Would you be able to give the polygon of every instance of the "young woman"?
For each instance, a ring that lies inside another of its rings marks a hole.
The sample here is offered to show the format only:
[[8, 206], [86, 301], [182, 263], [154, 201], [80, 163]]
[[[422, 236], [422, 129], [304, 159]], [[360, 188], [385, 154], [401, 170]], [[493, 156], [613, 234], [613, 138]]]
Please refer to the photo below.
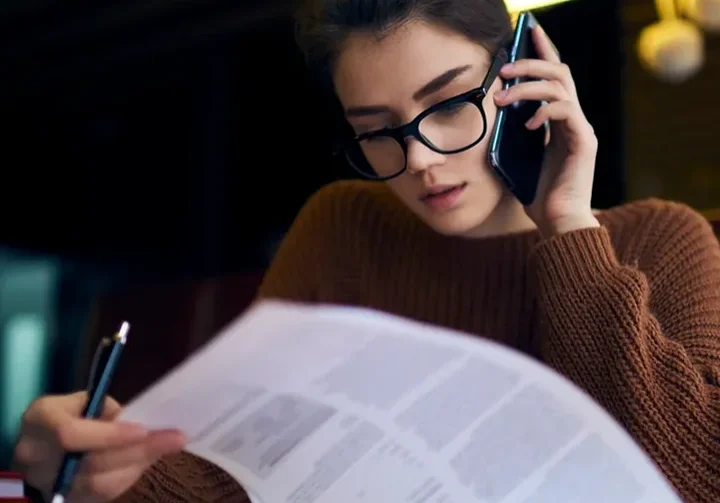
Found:
[[[497, 79], [489, 71], [495, 54], [512, 32], [503, 0], [319, 0], [310, 2], [300, 18], [301, 43], [313, 68], [330, 81], [358, 138], [347, 145], [348, 160], [360, 171], [385, 181], [343, 182], [325, 187], [305, 205], [280, 248], [261, 288], [260, 296], [366, 306], [492, 338], [531, 354], [568, 376], [614, 415], [645, 449], [687, 502], [710, 503], [720, 499], [720, 247], [708, 224], [687, 206], [655, 200], [636, 202], [604, 212], [594, 213], [590, 204], [597, 140], [581, 109], [570, 70], [558, 60], [545, 33], [537, 29], [533, 37], [541, 58], [503, 67]], [[150, 432], [117, 422], [81, 420], [82, 394], [40, 398], [28, 409], [15, 457], [30, 483], [48, 491], [62, 449], [92, 451], [73, 490], [78, 502], [107, 500], [122, 496], [123, 501], [238, 501], [242, 490], [215, 466], [180, 452], [184, 440], [179, 432]], [[489, 134], [498, 108], [523, 99], [548, 101], [525, 127], [536, 128], [550, 120], [551, 132], [537, 199], [530, 207], [523, 207], [496, 178], [486, 162]], [[466, 101], [423, 115], [427, 108], [481, 86], [488, 83], [487, 96], [471, 92]], [[542, 79], [501, 92], [501, 78], [528, 76]], [[411, 134], [413, 126], [393, 136], [405, 124], [417, 125], [424, 136]], [[112, 418], [120, 407], [111, 401], [106, 416]]]

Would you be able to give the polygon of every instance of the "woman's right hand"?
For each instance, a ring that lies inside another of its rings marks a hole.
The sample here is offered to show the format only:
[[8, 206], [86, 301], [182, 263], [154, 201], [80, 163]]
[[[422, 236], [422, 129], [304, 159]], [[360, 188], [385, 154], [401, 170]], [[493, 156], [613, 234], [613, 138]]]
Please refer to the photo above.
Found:
[[68, 499], [68, 503], [92, 503], [110, 501], [118, 497], [132, 486], [153, 463], [162, 456], [182, 450], [184, 443], [184, 436], [178, 431], [147, 431], [139, 425], [114, 420], [120, 413], [122, 407], [114, 400], [107, 397], [102, 417], [98, 420], [85, 419], [81, 417], [86, 398], [84, 391], [68, 395], [44, 396], [34, 401], [24, 414], [19, 438], [14, 453], [14, 468], [22, 474], [27, 483], [41, 491], [48, 500], [63, 455], [68, 451], [82, 451], [87, 453], [75, 478]]

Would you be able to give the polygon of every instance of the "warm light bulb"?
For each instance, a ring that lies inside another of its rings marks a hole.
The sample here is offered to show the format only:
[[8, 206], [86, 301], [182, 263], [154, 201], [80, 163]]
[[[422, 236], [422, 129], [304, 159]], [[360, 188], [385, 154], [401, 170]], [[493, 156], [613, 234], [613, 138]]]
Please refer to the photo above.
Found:
[[678, 83], [686, 80], [696, 74], [703, 65], [704, 57], [704, 42], [701, 32], [693, 23], [679, 19], [662, 20], [645, 28], [640, 35], [637, 46], [639, 58], [644, 67], [649, 70], [659, 78], [670, 83]]
[[703, 28], [710, 31], [720, 31], [720, 0], [685, 0], [682, 4], [684, 10], [688, 16], [696, 22]]

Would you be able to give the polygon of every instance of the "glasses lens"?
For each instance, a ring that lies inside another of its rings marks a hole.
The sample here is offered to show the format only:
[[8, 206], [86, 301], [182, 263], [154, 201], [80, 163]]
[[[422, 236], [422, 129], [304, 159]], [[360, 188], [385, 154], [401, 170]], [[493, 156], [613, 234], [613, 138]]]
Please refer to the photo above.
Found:
[[363, 175], [372, 178], [380, 178], [392, 176], [403, 170], [405, 165], [405, 153], [400, 143], [390, 136], [375, 136], [360, 141], [351, 146], [347, 151], [347, 155], [348, 159], [354, 168]]
[[485, 133], [485, 122], [484, 117], [479, 107], [472, 103], [464, 102], [446, 106], [423, 118], [419, 125], [420, 133], [437, 149], [444, 152], [449, 152], [465, 148], [477, 142]]

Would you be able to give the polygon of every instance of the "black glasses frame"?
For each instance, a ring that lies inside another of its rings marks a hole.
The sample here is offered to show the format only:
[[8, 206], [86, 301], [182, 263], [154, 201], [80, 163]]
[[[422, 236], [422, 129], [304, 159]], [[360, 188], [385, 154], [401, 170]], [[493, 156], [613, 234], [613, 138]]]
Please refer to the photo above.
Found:
[[[487, 133], [487, 117], [482, 104], [494, 82], [498, 77], [501, 68], [508, 61], [508, 53], [503, 47], [495, 55], [481, 86], [433, 105], [422, 112], [407, 124], [391, 128], [387, 128], [368, 132], [357, 135], [348, 140], [341, 149], [350, 165], [362, 176], [368, 179], [379, 181], [386, 181], [399, 176], [407, 170], [407, 156], [408, 150], [407, 137], [415, 138], [428, 148], [439, 153], [449, 155], [456, 154], [471, 149], [484, 139]], [[452, 150], [442, 150], [431, 143], [420, 131], [420, 124], [423, 119], [439, 110], [463, 103], [471, 103], [479, 109], [483, 119], [483, 132], [474, 142], [461, 148]], [[348, 150], [352, 148], [360, 148], [358, 142], [376, 137], [391, 137], [403, 148], [404, 158], [404, 165], [398, 172], [387, 176], [373, 176], [358, 168], [350, 158]]]

